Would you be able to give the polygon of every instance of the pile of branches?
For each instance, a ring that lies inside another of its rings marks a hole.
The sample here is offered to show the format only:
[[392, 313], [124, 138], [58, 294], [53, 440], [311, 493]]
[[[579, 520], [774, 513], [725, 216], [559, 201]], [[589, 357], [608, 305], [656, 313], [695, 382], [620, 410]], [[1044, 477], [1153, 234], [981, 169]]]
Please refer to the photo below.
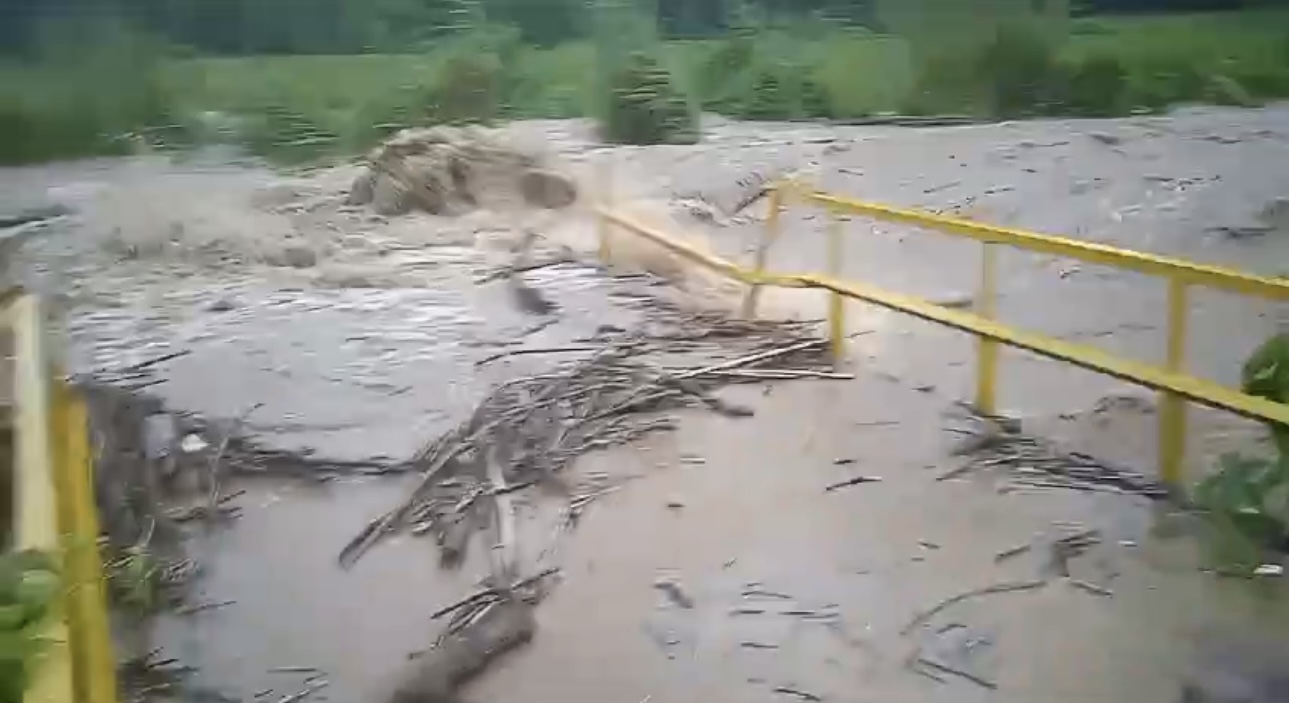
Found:
[[1065, 489], [1087, 492], [1104, 492], [1137, 495], [1155, 499], [1166, 499], [1169, 494], [1165, 485], [1140, 473], [1081, 452], [1064, 450], [1055, 443], [1023, 432], [1020, 421], [1006, 417], [973, 415], [976, 430], [955, 450], [955, 454], [967, 457], [966, 462], [941, 478], [949, 478], [982, 469], [1002, 469], [1009, 473], [1012, 486], [1019, 487]]
[[[522, 578], [518, 564], [513, 499], [517, 492], [548, 481], [562, 483], [561, 476], [581, 454], [626, 443], [652, 433], [676, 429], [678, 420], [670, 412], [700, 406], [730, 417], [748, 417], [753, 411], [713, 395], [719, 386], [736, 381], [764, 382], [769, 378], [836, 376], [818, 368], [828, 364], [826, 341], [809, 335], [806, 325], [784, 325], [726, 320], [717, 316], [669, 315], [662, 328], [629, 335], [605, 326], [585, 347], [519, 350], [482, 361], [486, 365], [507, 356], [585, 352], [589, 356], [557, 366], [545, 373], [515, 378], [493, 388], [465, 421], [425, 445], [412, 462], [421, 472], [420, 482], [397, 507], [373, 521], [344, 547], [339, 556], [341, 567], [349, 567], [382, 539], [405, 530], [436, 535], [442, 561], [449, 566], [459, 563], [474, 532], [492, 527], [491, 571], [479, 591], [434, 613], [431, 619], [448, 618], [447, 626], [433, 647], [411, 662], [393, 700], [448, 700], [460, 684], [481, 673], [498, 654], [528, 642], [535, 632], [534, 606], [544, 597], [560, 570], [552, 567]], [[557, 519], [552, 541], [573, 527], [584, 507], [616, 487], [604, 485], [607, 474], [591, 475], [589, 491], [569, 496]], [[697, 354], [711, 360], [714, 348], [741, 352], [717, 363], [693, 367]], [[551, 543], [538, 555], [533, 570], [554, 550]], [[769, 369], [762, 365], [772, 361], [781, 368]]]
[[[421, 481], [402, 504], [370, 524], [341, 551], [340, 563], [347, 568], [380, 540], [401, 531], [429, 532], [437, 536], [443, 561], [450, 566], [460, 560], [473, 531], [486, 525], [480, 506], [556, 477], [582, 454], [631, 442], [645, 435], [675, 429], [678, 420], [668, 412], [699, 406], [729, 417], [749, 417], [753, 410], [718, 398], [713, 391], [730, 383], [809, 377], [832, 378], [826, 341], [806, 334], [806, 325], [785, 325], [691, 317], [687, 325], [657, 334], [624, 336], [602, 343], [586, 358], [556, 367], [552, 372], [512, 379], [494, 389], [465, 421], [426, 445], [412, 463], [421, 469]], [[683, 365], [685, 358], [715, 348], [743, 347], [741, 355], [704, 366]], [[575, 498], [570, 506], [572, 520], [584, 503]]]

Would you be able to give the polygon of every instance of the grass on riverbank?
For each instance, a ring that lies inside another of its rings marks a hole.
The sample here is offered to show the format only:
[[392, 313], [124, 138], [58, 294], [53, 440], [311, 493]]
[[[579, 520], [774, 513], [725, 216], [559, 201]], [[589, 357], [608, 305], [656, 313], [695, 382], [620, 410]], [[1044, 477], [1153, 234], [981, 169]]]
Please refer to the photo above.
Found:
[[[1008, 117], [1047, 114], [1113, 115], [1190, 101], [1248, 105], [1289, 95], [1289, 13], [1268, 11], [1202, 15], [1090, 18], [1071, 21], [1066, 39], [1045, 39], [1018, 29], [982, 39], [973, 55], [952, 55], [917, 62], [907, 41], [858, 29], [815, 24], [744, 32], [718, 40], [659, 43], [653, 51], [694, 105], [734, 117], [754, 119], [850, 119], [892, 112], [949, 112]], [[470, 102], [467, 113], [450, 118], [559, 118], [598, 114], [595, 48], [591, 42], [572, 42], [546, 49], [524, 46], [505, 32], [450, 42], [424, 54], [166, 59], [140, 51], [84, 52], [80, 62], [0, 67], [0, 162], [13, 163], [126, 150], [131, 144], [118, 135], [162, 124], [202, 125], [196, 116], [211, 112], [240, 116], [244, 140], [257, 151], [272, 152], [283, 145], [301, 147], [308, 153], [351, 153], [368, 145], [388, 126], [445, 114], [442, 103]]]

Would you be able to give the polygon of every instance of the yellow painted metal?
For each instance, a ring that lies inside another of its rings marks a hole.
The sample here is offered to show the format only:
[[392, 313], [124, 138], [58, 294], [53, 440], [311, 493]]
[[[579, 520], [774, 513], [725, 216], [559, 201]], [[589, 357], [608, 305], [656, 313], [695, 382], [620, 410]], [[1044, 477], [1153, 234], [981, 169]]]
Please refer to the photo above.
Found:
[[620, 213], [602, 208], [597, 214], [609, 223], [622, 227], [655, 243], [685, 259], [711, 269], [728, 277], [746, 283], [760, 282], [765, 285], [781, 285], [784, 277], [765, 274], [758, 276], [753, 272], [718, 257], [711, 255], [683, 242], [676, 240], [657, 228]]
[[93, 489], [87, 418], [84, 403], [63, 384], [54, 380], [48, 355], [40, 300], [31, 294], [6, 295], [5, 320], [14, 336], [14, 359], [16, 539], [19, 547], [44, 550], [58, 557], [66, 587], [57, 612], [44, 634], [50, 643], [25, 694], [23, 703], [117, 703], [116, 660], [112, 652], [103, 569], [96, 542], [99, 531]]
[[[767, 217], [766, 225], [761, 232], [761, 238], [754, 258], [753, 271], [759, 275], [764, 273], [769, 249], [779, 237], [781, 222], [780, 218], [783, 205], [783, 189], [775, 188], [769, 192], [767, 198], [769, 211]], [[761, 283], [752, 282], [748, 287], [742, 306], [742, 316], [747, 319], [755, 318], [761, 287]]]
[[[846, 332], [845, 307], [846, 299], [839, 291], [832, 291], [829, 298], [828, 314], [830, 335], [830, 343], [834, 364], [840, 364], [844, 361]], [[840, 278], [841, 271], [845, 255], [842, 222], [837, 213], [830, 211], [827, 227], [828, 263], [828, 275], [835, 279]]]
[[[1162, 390], [1159, 395], [1159, 409], [1158, 446], [1160, 474], [1164, 481], [1170, 484], [1177, 484], [1182, 478], [1186, 444], [1187, 404], [1183, 398], [1174, 393]], [[1183, 372], [1185, 364], [1185, 351], [1188, 334], [1188, 323], [1187, 284], [1177, 279], [1169, 280], [1167, 304], [1167, 339], [1165, 368], [1172, 372]]]
[[609, 220], [693, 262], [743, 282], [791, 288], [815, 288], [838, 292], [849, 297], [971, 334], [988, 338], [1006, 345], [1114, 377], [1155, 390], [1166, 391], [1185, 399], [1254, 419], [1289, 425], [1289, 406], [1248, 395], [1236, 390], [1180, 372], [1117, 357], [1089, 346], [1013, 329], [973, 313], [951, 309], [910, 296], [888, 292], [872, 286], [809, 275], [756, 274], [719, 257], [705, 253], [672, 238], [659, 230], [617, 213], [603, 212]]
[[[982, 336], [977, 338], [977, 380], [975, 405], [980, 412], [991, 415], [997, 412], [996, 394], [997, 372], [999, 360], [999, 346], [998, 341]], [[997, 283], [997, 246], [991, 242], [982, 244], [980, 280], [976, 303], [976, 311], [983, 319], [994, 320], [996, 313]]]
[[1188, 284], [1205, 286], [1231, 292], [1277, 301], [1289, 301], [1289, 282], [1228, 269], [1122, 249], [1100, 244], [1006, 228], [949, 217], [864, 202], [820, 192], [801, 192], [798, 188], [797, 193], [807, 200], [827, 208], [964, 236], [985, 242], [1004, 244], [1035, 252], [1077, 259], [1088, 263], [1099, 264], [1182, 281]]
[[100, 531], [93, 488], [93, 467], [89, 441], [89, 425], [86, 403], [64, 384], [59, 383], [55, 388], [57, 441], [60, 447], [59, 457], [60, 489], [65, 492], [67, 549], [65, 560], [68, 575], [73, 581], [74, 587], [69, 596], [69, 623], [74, 656], [77, 700], [86, 703], [116, 703], [118, 696], [115, 658], [112, 647], [107, 606], [107, 584], [97, 540]]
[[[5, 312], [13, 336], [15, 468], [14, 475], [15, 542], [18, 548], [41, 550], [61, 559], [59, 519], [59, 496], [55, 486], [55, 465], [51, 432], [51, 403], [42, 311], [38, 299], [30, 295], [20, 295], [13, 299]], [[74, 703], [72, 656], [67, 625], [61, 612], [47, 624], [43, 636], [48, 642], [24, 697], [24, 703]]]

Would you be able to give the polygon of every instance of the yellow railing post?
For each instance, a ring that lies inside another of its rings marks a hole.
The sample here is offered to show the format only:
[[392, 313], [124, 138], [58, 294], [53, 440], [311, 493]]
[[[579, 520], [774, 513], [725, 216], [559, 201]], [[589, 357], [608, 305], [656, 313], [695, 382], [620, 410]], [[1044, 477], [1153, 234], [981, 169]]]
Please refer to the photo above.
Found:
[[[598, 256], [601, 262], [607, 265], [611, 263], [612, 253], [612, 225], [607, 216], [600, 212], [596, 215], [598, 242]], [[598, 198], [603, 212], [611, 209], [613, 197], [612, 167], [607, 159], [599, 168], [599, 193]]]
[[[14, 338], [13, 356], [15, 407], [14, 501], [16, 546], [21, 549], [36, 549], [50, 554], [64, 564], [59, 522], [60, 502], [56, 482], [51, 399], [44, 315], [40, 301], [33, 295], [25, 294], [12, 301], [7, 310], [8, 322]], [[41, 634], [48, 646], [22, 700], [31, 703], [70, 703], [74, 702], [72, 651], [67, 623], [60, 612], [51, 618]], [[65, 593], [59, 606], [66, 606]]]
[[[1171, 486], [1180, 485], [1186, 444], [1187, 405], [1183, 398], [1173, 393], [1165, 391], [1159, 393], [1159, 470], [1162, 481]], [[1185, 351], [1188, 333], [1187, 296], [1187, 284], [1176, 277], [1169, 279], [1167, 306], [1167, 342], [1165, 368], [1171, 372], [1182, 372], [1185, 362]]]
[[[836, 365], [843, 361], [845, 353], [845, 298], [839, 291], [832, 291], [829, 300], [829, 324], [832, 356]], [[828, 213], [827, 236], [828, 276], [834, 280], [839, 280], [843, 265], [844, 247], [842, 222], [838, 213], [830, 207]]]
[[[996, 389], [999, 352], [998, 342], [983, 336], [977, 338], [977, 382], [975, 403], [978, 411], [985, 414], [992, 415], [996, 413]], [[975, 304], [976, 311], [979, 316], [988, 320], [994, 320], [996, 313], [997, 281], [997, 248], [995, 244], [986, 242], [982, 246], [979, 287]]]
[[765, 227], [761, 232], [761, 238], [754, 259], [753, 271], [758, 279], [749, 284], [742, 306], [742, 316], [747, 319], [755, 317], [762, 284], [759, 279], [764, 273], [769, 249], [778, 238], [780, 231], [780, 215], [783, 205], [783, 187], [775, 184], [768, 196], [768, 204], [769, 210]]
[[66, 536], [65, 572], [70, 584], [68, 608], [77, 701], [84, 703], [116, 703], [118, 699], [116, 663], [112, 648], [105, 576], [98, 544], [99, 525], [93, 487], [93, 460], [90, 446], [88, 413], [84, 400], [66, 384], [55, 381], [52, 388], [57, 468], [65, 521], [63, 531]]

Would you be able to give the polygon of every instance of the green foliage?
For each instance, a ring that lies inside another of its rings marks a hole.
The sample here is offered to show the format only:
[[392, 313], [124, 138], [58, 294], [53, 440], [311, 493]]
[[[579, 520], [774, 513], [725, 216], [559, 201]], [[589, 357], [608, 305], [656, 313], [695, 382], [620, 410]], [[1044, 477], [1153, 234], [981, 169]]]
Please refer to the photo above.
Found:
[[452, 55], [445, 62], [430, 90], [427, 108], [432, 122], [438, 123], [491, 122], [499, 115], [502, 66], [500, 58], [494, 53], [473, 53]]
[[1228, 76], [1219, 74], [1207, 75], [1207, 82], [1203, 94], [1204, 101], [1220, 105], [1225, 105], [1247, 107], [1256, 105], [1257, 101], [1249, 91], [1236, 80]]
[[992, 114], [1002, 117], [1019, 117], [1048, 113], [1058, 101], [1059, 79], [1056, 49], [1052, 41], [1036, 27], [1017, 22], [1000, 25], [995, 31], [993, 38], [982, 48], [976, 61], [976, 71], [985, 93], [987, 104]]
[[0, 558], [0, 703], [20, 703], [45, 643], [38, 632], [55, 608], [61, 587], [61, 581], [53, 559], [46, 554], [30, 551], [4, 553]]
[[901, 105], [902, 110], [911, 114], [930, 114], [959, 112], [972, 113], [980, 111], [980, 98], [977, 75], [973, 64], [952, 53], [920, 56], [916, 78], [912, 88]]
[[309, 161], [317, 158], [337, 145], [338, 136], [306, 115], [296, 112], [289, 106], [277, 103], [268, 103], [248, 114], [242, 124], [242, 133], [236, 136], [251, 152], [274, 160], [288, 163]]
[[604, 138], [617, 143], [640, 144], [684, 143], [697, 140], [697, 124], [686, 99], [674, 85], [671, 76], [656, 58], [644, 52], [635, 52], [629, 56], [625, 64], [610, 77], [605, 114], [600, 127]]
[[791, 55], [792, 37], [760, 34], [750, 31], [742, 31], [732, 38], [718, 42], [697, 70], [703, 108], [734, 118], [761, 120], [786, 120], [828, 117], [833, 113], [829, 91], [815, 76], [816, 66]]
[[[1255, 457], [1230, 454], [1222, 456], [1215, 471], [1197, 484], [1192, 495], [1193, 502], [1209, 516], [1217, 529], [1221, 556], [1237, 568], [1247, 569], [1256, 568], [1262, 561], [1263, 552], [1269, 547], [1282, 547], [1289, 534], [1289, 428], [1271, 422], [1269, 426], [1277, 449], [1276, 458]], [[1241, 371], [1242, 390], [1248, 394], [1281, 403], [1289, 402], [1289, 335], [1279, 334], [1269, 339], [1253, 352]]]
[[168, 124], [172, 120], [171, 98], [161, 79], [162, 46], [119, 21], [107, 19], [97, 21], [59, 24], [44, 32], [38, 61], [0, 69], [0, 163], [20, 163], [73, 156], [122, 153], [132, 146], [128, 136], [152, 126]]
[[1130, 94], [1138, 106], [1157, 109], [1189, 100], [1199, 100], [1206, 88], [1206, 80], [1203, 72], [1193, 58], [1183, 55], [1171, 55], [1159, 57], [1151, 57], [1134, 66], [1131, 79]]
[[114, 605], [133, 611], [143, 613], [152, 613], [160, 607], [163, 599], [162, 566], [157, 557], [144, 545], [133, 545], [123, 550], [114, 557], [107, 560], [106, 573], [110, 596]]
[[1193, 495], [1194, 503], [1219, 522], [1224, 532], [1229, 533], [1228, 543], [1244, 542], [1245, 552], [1253, 552], [1277, 543], [1285, 536], [1288, 516], [1285, 491], [1289, 486], [1289, 466], [1284, 461], [1228, 454], [1220, 458], [1217, 470], [1197, 485]]
[[[1270, 338], [1253, 351], [1242, 368], [1241, 375], [1242, 390], [1246, 393], [1275, 402], [1284, 403], [1289, 402], [1289, 334], [1280, 333]], [[1289, 428], [1277, 424], [1269, 427], [1280, 455], [1289, 457]]]
[[[748, 119], [841, 119], [893, 112], [973, 114], [984, 116], [1074, 115], [1108, 116], [1191, 101], [1246, 105], [1289, 95], [1289, 37], [1284, 12], [1077, 19], [1065, 27], [1058, 9], [1036, 14], [1030, 0], [890, 0], [877, 3], [878, 15], [897, 35], [771, 12], [753, 2], [738, 29], [710, 41], [661, 42], [645, 4], [598, 0], [592, 6], [593, 41], [570, 41], [546, 48], [525, 42], [520, 28], [489, 23], [511, 16], [490, 0], [381, 0], [371, 12], [399, 20], [376, 33], [414, 53], [191, 58], [194, 42], [179, 50], [148, 39], [116, 20], [101, 20], [104, 31], [56, 28], [41, 33], [43, 48], [24, 64], [0, 65], [0, 162], [16, 163], [87, 155], [124, 153], [142, 141], [187, 142], [189, 125], [206, 125], [211, 118], [239, 126], [235, 140], [274, 160], [299, 161], [352, 153], [368, 147], [397, 127], [437, 123], [587, 116], [638, 129], [647, 113], [680, 137], [644, 133], [641, 139], [692, 139], [697, 108]], [[321, 41], [310, 20], [274, 40], [282, 46]], [[629, 79], [653, 85], [652, 98], [621, 86]], [[264, 27], [247, 32], [248, 46], [270, 39]], [[653, 62], [650, 71], [633, 64], [641, 54]], [[342, 0], [320, 0], [333, 10]], [[522, 22], [539, 21], [525, 9]]]
[[729, 38], [715, 42], [714, 47], [702, 62], [697, 71], [697, 84], [706, 102], [720, 104], [730, 85], [760, 60], [754, 32], [741, 31]]
[[1064, 95], [1065, 105], [1076, 114], [1087, 116], [1109, 116], [1121, 113], [1125, 104], [1128, 74], [1121, 61], [1112, 55], [1096, 54], [1075, 62], [1070, 69]]

